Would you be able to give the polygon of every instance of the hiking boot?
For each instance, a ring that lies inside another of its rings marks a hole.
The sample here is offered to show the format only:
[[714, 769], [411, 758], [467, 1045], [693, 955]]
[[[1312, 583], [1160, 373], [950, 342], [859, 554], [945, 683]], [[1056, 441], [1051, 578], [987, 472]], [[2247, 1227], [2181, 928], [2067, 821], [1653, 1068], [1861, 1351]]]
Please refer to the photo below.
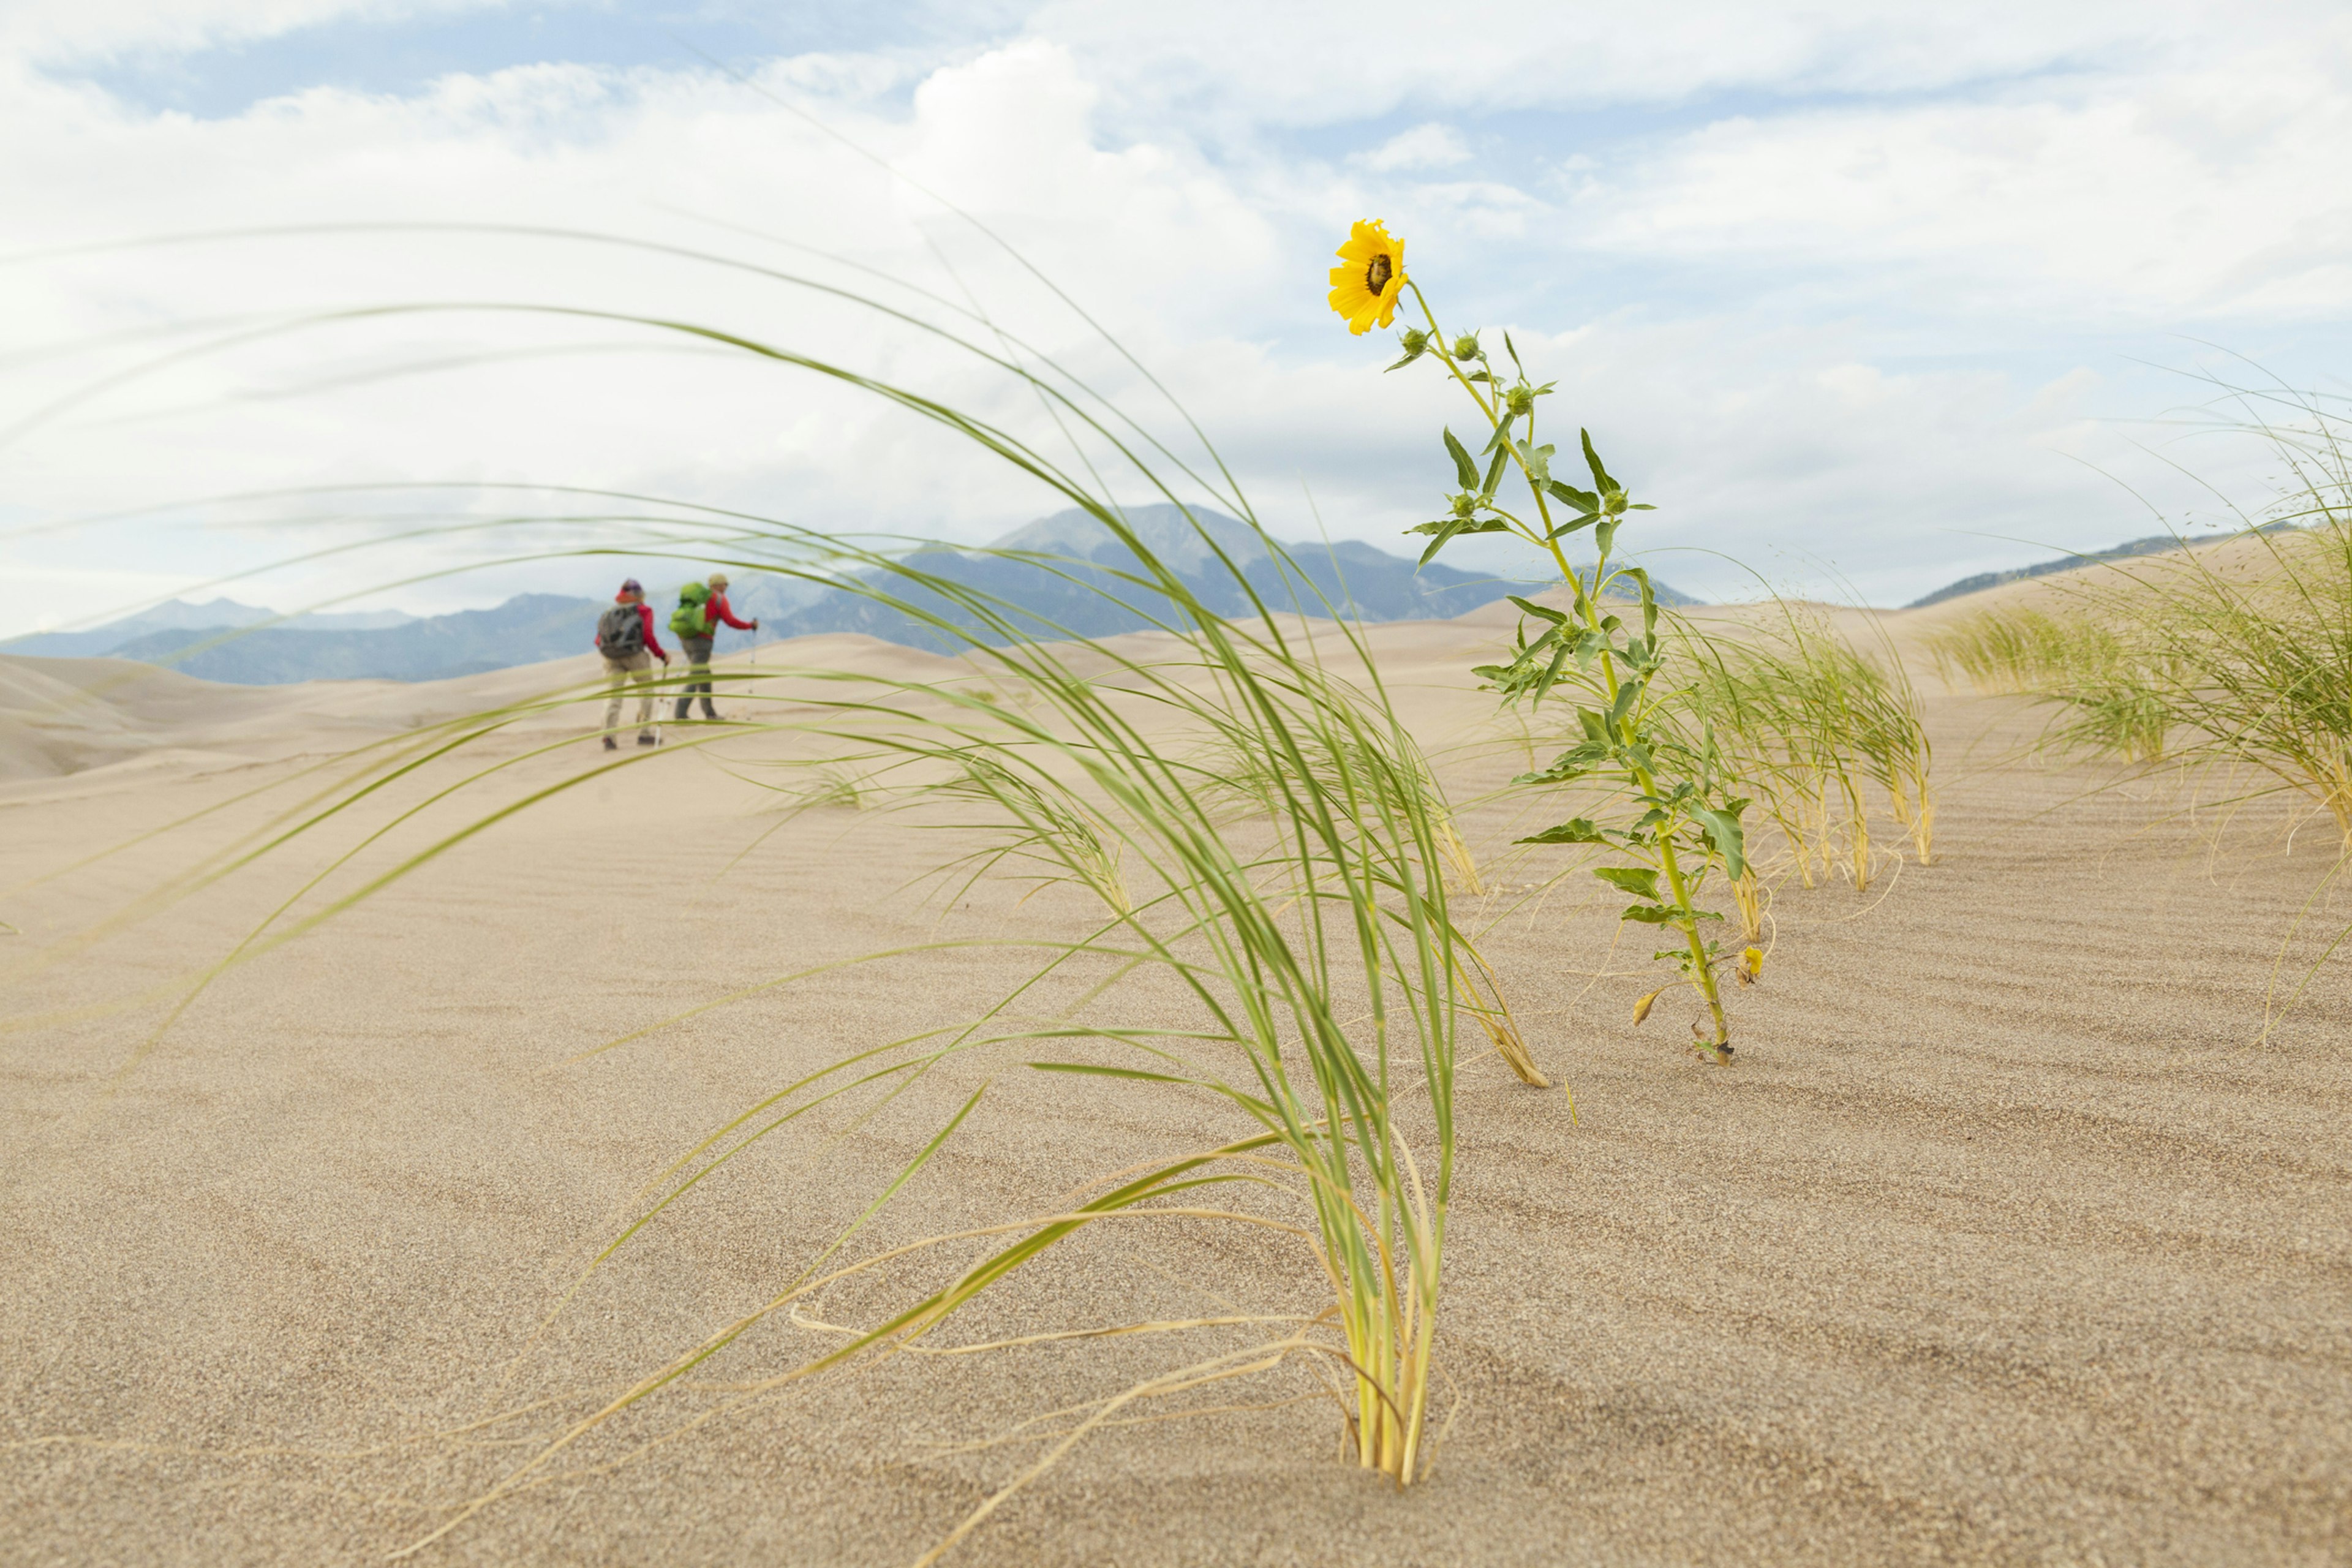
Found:
[[613, 735], [607, 734], [603, 737], [603, 749], [609, 751], [617, 750], [617, 741]]
[[658, 744], [658, 739], [656, 735], [651, 732], [641, 732], [637, 739], [637, 744], [641, 746], [653, 746]]

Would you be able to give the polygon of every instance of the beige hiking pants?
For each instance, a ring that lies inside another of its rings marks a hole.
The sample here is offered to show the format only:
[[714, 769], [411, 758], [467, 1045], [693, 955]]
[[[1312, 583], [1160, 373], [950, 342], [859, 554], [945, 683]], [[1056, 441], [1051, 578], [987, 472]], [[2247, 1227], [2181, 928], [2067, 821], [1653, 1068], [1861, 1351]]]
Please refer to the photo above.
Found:
[[640, 689], [636, 721], [641, 732], [651, 733], [655, 699], [652, 670], [653, 659], [650, 651], [642, 649], [624, 658], [604, 658], [604, 662], [612, 691], [606, 707], [604, 728], [608, 734], [617, 728], [625, 699], [626, 688], [634, 682]]

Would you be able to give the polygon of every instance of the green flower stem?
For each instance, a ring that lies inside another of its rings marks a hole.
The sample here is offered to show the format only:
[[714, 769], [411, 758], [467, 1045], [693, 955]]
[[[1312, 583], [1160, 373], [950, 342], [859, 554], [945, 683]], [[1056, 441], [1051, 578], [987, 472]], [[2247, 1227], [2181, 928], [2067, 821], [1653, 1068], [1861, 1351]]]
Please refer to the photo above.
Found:
[[[1541, 538], [1524, 531], [1517, 519], [1508, 519], [1522, 536], [1549, 552], [1565, 584], [1574, 588], [1588, 630], [1601, 630], [1598, 605], [1600, 562], [1596, 562], [1596, 579], [1590, 593], [1567, 558], [1554, 531], [1546, 493], [1520, 453], [1521, 447], [1532, 448], [1536, 416], [1529, 409], [1526, 441], [1507, 447], [1530, 489], [1543, 526]], [[1692, 983], [1706, 1001], [1715, 1028], [1714, 1047], [1719, 1059], [1728, 1049], [1728, 1026], [1716, 977], [1693, 914], [1675, 922], [1685, 938], [1691, 959]], [[1465, 374], [1446, 346], [1447, 339], [1424, 293], [1408, 278], [1405, 286], [1412, 290], [1428, 325], [1438, 358], [1495, 429], [1502, 425], [1495, 405]], [[1689, 889], [1668, 830], [1658, 836], [1660, 860], [1677, 910], [1690, 910]], [[1612, 654], [1604, 647], [1600, 656], [1601, 671], [1612, 707], [1621, 690]], [[1638, 715], [1631, 710], [1612, 729], [1620, 746], [1631, 744], [1639, 730]], [[1628, 763], [1627, 775], [1644, 795], [1655, 797], [1659, 792], [1648, 769]]]

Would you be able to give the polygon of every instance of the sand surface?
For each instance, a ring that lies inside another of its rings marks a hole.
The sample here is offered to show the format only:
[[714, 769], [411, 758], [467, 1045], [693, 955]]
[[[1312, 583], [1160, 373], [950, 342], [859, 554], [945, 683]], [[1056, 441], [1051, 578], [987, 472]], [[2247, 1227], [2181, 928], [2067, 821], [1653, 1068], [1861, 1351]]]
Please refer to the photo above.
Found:
[[[1526, 895], [1562, 862], [1507, 850], [1537, 806], [1473, 809], [1466, 828], [1496, 883], [1488, 946], [1543, 1067], [1573, 1086], [1582, 1121], [1487, 1058], [1464, 1068], [1438, 1403], [1453, 1422], [1428, 1483], [1401, 1495], [1340, 1462], [1337, 1418], [1299, 1373], [1214, 1392], [1232, 1410], [1101, 1433], [948, 1559], [971, 1564], [1495, 1564], [1723, 1563], [2322, 1563], [2352, 1560], [2352, 959], [2329, 960], [2284, 1030], [2253, 1045], [2273, 960], [2334, 850], [2276, 807], [2181, 817], [2182, 796], [2018, 756], [2039, 721], [2018, 704], [1937, 691], [1940, 863], [1891, 868], [1871, 889], [1782, 888], [1766, 984], [1737, 997], [1739, 1066], [1712, 1069], [1677, 1049], [1672, 1008], [1633, 1028], [1632, 999], [1660, 981], [1576, 882]], [[963, 948], [828, 973], [701, 1012], [593, 1057], [579, 1054], [794, 970], [922, 941], [1077, 930], [1076, 899], [983, 884], [946, 909], [903, 889], [952, 843], [884, 813], [778, 814], [770, 739], [633, 761], [471, 838], [318, 930], [225, 973], [157, 1037], [185, 984], [422, 786], [404, 786], [215, 886], [184, 879], [271, 813], [294, 808], [336, 752], [589, 675], [584, 660], [425, 688], [357, 682], [249, 692], [85, 661], [0, 660], [0, 903], [10, 1029], [0, 1037], [0, 1559], [12, 1563], [328, 1563], [379, 1561], [431, 1531], [572, 1418], [790, 1280], [967, 1095], [990, 1086], [962, 1132], [856, 1247], [1021, 1216], [1107, 1170], [1234, 1136], [1237, 1119], [1208, 1100], [959, 1058], [887, 1105], [851, 1098], [784, 1128], [683, 1199], [533, 1334], [666, 1163], [765, 1094], [850, 1051], [970, 1016], [1023, 970], [1002, 950]], [[951, 1449], [1246, 1340], [1234, 1328], [892, 1361], [730, 1409], [728, 1391], [804, 1358], [824, 1333], [772, 1322], [411, 1561], [427, 1563], [909, 1563], [1038, 1448]], [[1199, 1223], [1091, 1233], [950, 1324], [950, 1344], [1135, 1320], [1280, 1313], [1317, 1303], [1306, 1257], [1276, 1237]], [[1492, 616], [1372, 631], [1404, 709], [1465, 800], [1520, 766], [1461, 671], [1503, 634]], [[490, 736], [482, 805], [585, 775], [604, 761], [576, 705]], [[946, 662], [845, 637], [759, 655], [920, 675]], [[332, 894], [470, 815], [462, 802], [431, 809], [322, 884]], [[828, 1296], [824, 1317], [866, 1323], [936, 1276], [918, 1268]]]

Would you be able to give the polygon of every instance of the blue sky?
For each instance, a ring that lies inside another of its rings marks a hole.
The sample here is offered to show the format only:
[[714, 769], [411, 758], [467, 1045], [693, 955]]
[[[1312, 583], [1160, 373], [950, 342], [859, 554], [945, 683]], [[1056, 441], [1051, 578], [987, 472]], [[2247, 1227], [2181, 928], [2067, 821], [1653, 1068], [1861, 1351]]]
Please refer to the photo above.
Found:
[[552, 61], [603, 68], [692, 68], [707, 58], [748, 68], [779, 57], [821, 52], [897, 51], [944, 55], [1019, 35], [1019, 11], [986, 6], [620, 4], [577, 0], [572, 3], [355, 9], [303, 25], [247, 36], [224, 29], [193, 47], [132, 42], [60, 61], [59, 74], [79, 75], [139, 108], [230, 117], [262, 100], [322, 86], [366, 94], [414, 95], [446, 75], [487, 73]]
[[[1180, 395], [1279, 534], [1339, 533], [1397, 548], [1446, 485], [1437, 426], [1463, 416], [1431, 376], [1380, 374], [1393, 348], [1349, 337], [1321, 305], [1323, 268], [1352, 216], [1386, 217], [1452, 325], [1507, 328], [1557, 394], [1554, 420], [1591, 426], [1622, 476], [1660, 504], [1643, 540], [1670, 581], [1727, 597], [1754, 579], [1900, 603], [1963, 574], [2225, 515], [2224, 500], [2258, 504], [2267, 468], [2253, 443], [2192, 430], [2213, 395], [2196, 372], [2339, 392], [2352, 306], [2352, 199], [2336, 164], [2352, 113], [2352, 19], [2335, 5], [1689, 5], [1646, 16], [1538, 5], [1271, 6], [483, 4], [469, 0], [21, 0], [0, 22], [0, 210], [9, 213], [0, 366], [0, 564], [32, 588], [0, 635], [135, 604], [331, 542], [371, 547], [275, 571], [233, 592], [286, 606], [473, 564], [378, 596], [415, 610], [485, 602], [589, 570], [491, 564], [478, 540], [392, 541], [383, 516], [176, 503], [272, 486], [436, 480], [602, 485], [760, 510], [814, 527], [987, 539], [1060, 503], [1037, 487], [839, 389], [659, 345], [645, 331], [478, 311], [313, 326], [154, 363], [211, 332], [370, 304], [502, 300], [709, 321], [835, 356], [1055, 439], [1033, 401], [929, 340], [840, 302], [596, 245], [404, 228], [293, 236], [299, 225], [525, 222], [698, 247], [871, 289], [877, 270], [960, 303], [1076, 368], [1176, 441], [1181, 427], [1098, 338], [934, 194], [1009, 238]], [[226, 227], [271, 233], [170, 247], [120, 243]]]

